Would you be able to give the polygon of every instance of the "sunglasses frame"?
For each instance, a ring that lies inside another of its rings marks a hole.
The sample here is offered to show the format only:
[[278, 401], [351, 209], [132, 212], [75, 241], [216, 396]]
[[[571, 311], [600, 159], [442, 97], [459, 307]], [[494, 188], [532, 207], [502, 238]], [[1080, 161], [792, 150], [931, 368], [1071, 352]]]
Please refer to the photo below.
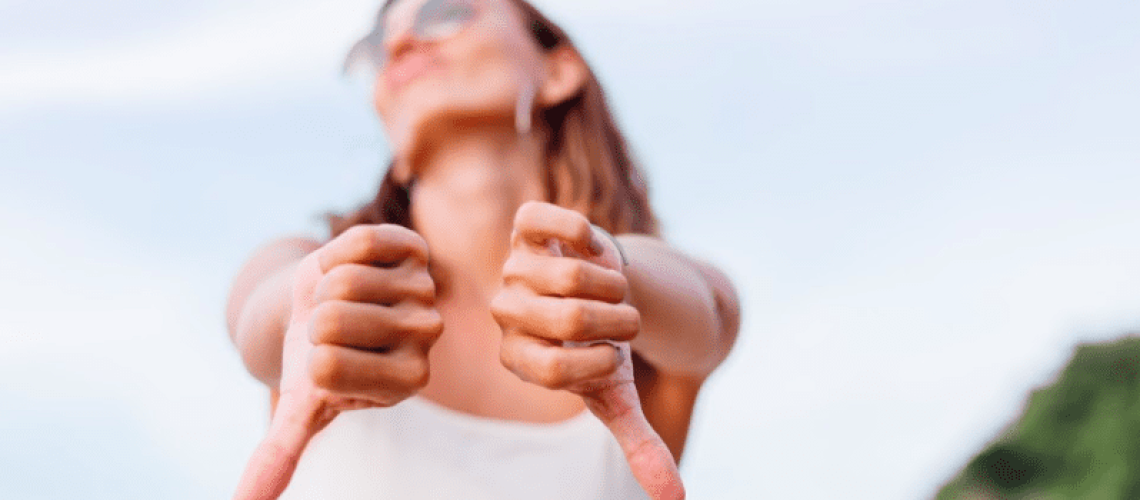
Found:
[[[410, 32], [410, 36], [420, 41], [440, 41], [456, 36], [469, 26], [478, 16], [485, 3], [481, 0], [427, 0], [417, 8], [412, 17], [412, 25], [405, 29]], [[371, 69], [378, 73], [383, 71], [387, 61], [384, 46], [384, 38], [388, 35], [385, 27], [387, 14], [394, 2], [379, 12], [376, 22], [371, 32], [352, 46], [344, 64], [344, 71], [348, 72], [358, 65], [366, 63]], [[463, 20], [459, 28], [450, 33], [435, 36], [425, 35], [421, 19], [426, 7], [436, 1], [441, 1], [465, 5], [471, 8], [473, 12], [471, 16]]]

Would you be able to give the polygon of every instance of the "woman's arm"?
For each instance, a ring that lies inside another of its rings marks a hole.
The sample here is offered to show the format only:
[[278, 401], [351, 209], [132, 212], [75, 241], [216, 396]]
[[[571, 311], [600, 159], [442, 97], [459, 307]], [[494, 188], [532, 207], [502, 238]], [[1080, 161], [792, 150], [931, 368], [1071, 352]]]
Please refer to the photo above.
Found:
[[647, 236], [627, 234], [618, 237], [629, 261], [624, 273], [629, 283], [627, 301], [636, 307], [641, 316], [641, 332], [630, 342], [635, 354], [636, 385], [646, 419], [665, 442], [676, 460], [680, 461], [686, 442], [697, 397], [706, 378], [727, 356], [736, 339], [740, 321], [738, 299], [730, 280], [717, 269], [681, 254], [659, 239]]
[[629, 296], [626, 300], [641, 313], [641, 332], [631, 343], [632, 348], [654, 369], [665, 374], [703, 381], [727, 356], [736, 339], [740, 321], [738, 298], [730, 281], [723, 273], [707, 264], [696, 261], [671, 248], [660, 239], [641, 235], [620, 235], [619, 239], [629, 261], [624, 273], [629, 281]]
[[239, 352], [248, 371], [256, 378], [272, 389], [276, 389], [280, 380], [283, 336], [289, 320], [291, 309], [293, 274], [300, 260], [320, 246], [317, 241], [303, 238], [287, 238], [274, 241], [257, 250], [239, 272], [231, 289], [226, 308], [226, 317], [229, 334]]

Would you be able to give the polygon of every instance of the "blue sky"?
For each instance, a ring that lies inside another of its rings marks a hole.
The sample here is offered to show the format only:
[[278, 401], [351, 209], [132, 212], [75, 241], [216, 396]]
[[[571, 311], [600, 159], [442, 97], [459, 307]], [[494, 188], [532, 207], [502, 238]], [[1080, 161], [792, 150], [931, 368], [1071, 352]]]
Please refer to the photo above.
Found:
[[[736, 352], [706, 385], [682, 470], [694, 498], [920, 498], [928, 496], [1017, 413], [1029, 389], [1048, 382], [1078, 342], [1109, 338], [1140, 327], [1140, 44], [1140, 4], [1124, 1], [935, 0], [921, 3], [857, 0], [545, 2], [538, 2], [574, 36], [599, 74], [647, 174], [667, 236], [677, 246], [724, 267], [742, 291], [745, 323]], [[226, 498], [265, 424], [264, 392], [244, 372], [222, 328], [223, 297], [234, 272], [255, 245], [281, 233], [320, 233], [319, 214], [350, 207], [371, 193], [388, 152], [366, 99], [366, 84], [338, 75], [343, 50], [369, 26], [375, 1], [250, 0], [158, 3], [129, 0], [93, 2], [0, 0], [0, 275], [0, 469], [0, 499]]]

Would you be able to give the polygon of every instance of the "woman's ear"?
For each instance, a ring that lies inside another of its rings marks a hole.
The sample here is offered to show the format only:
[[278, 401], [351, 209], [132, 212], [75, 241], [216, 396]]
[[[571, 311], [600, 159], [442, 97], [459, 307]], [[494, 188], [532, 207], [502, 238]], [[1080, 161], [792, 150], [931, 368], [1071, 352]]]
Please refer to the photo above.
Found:
[[545, 54], [546, 72], [545, 78], [538, 90], [538, 102], [544, 108], [553, 107], [566, 101], [581, 91], [588, 77], [588, 69], [585, 62], [575, 50], [567, 46], [559, 46]]

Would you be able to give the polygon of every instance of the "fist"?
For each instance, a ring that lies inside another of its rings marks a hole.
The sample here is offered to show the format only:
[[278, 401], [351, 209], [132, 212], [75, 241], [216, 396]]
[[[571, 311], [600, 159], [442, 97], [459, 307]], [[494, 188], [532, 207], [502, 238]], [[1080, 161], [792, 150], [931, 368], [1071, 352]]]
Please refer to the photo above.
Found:
[[294, 391], [311, 391], [333, 409], [393, 405], [415, 393], [427, 383], [429, 374], [427, 352], [442, 330], [442, 319], [434, 307], [435, 287], [427, 269], [428, 253], [426, 242], [410, 229], [394, 225], [355, 226], [316, 251], [299, 269], [295, 282], [293, 318], [285, 341], [281, 398]]
[[302, 259], [294, 275], [291, 319], [284, 338], [280, 395], [268, 434], [251, 458], [234, 497], [238, 499], [275, 499], [284, 491], [308, 441], [343, 410], [394, 405], [418, 391], [428, 382], [428, 351], [443, 329], [441, 318], [434, 307], [435, 285], [427, 271], [428, 251], [425, 241], [412, 230], [395, 225], [355, 226]]
[[547, 388], [569, 390], [582, 396], [589, 410], [605, 424], [622, 448], [633, 475], [654, 500], [683, 500], [685, 492], [671, 453], [644, 417], [634, 382], [629, 342], [641, 329], [638, 310], [623, 302], [630, 288], [623, 271], [623, 258], [616, 244], [579, 213], [547, 203], [529, 202], [517, 211], [511, 238], [511, 251], [503, 270], [503, 287], [492, 301], [491, 310], [503, 333], [500, 356], [502, 364], [522, 379]]
[[[524, 380], [551, 389], [563, 389], [584, 393], [618, 381], [612, 378], [628, 360], [628, 351], [615, 342], [627, 342], [639, 332], [640, 317], [636, 309], [623, 302], [629, 288], [615, 244], [599, 232], [579, 213], [550, 204], [532, 202], [523, 205], [517, 212], [511, 239], [511, 251], [503, 269], [503, 287], [492, 301], [491, 311], [503, 332], [500, 356], [503, 365]], [[632, 383], [632, 370], [621, 379]]]

